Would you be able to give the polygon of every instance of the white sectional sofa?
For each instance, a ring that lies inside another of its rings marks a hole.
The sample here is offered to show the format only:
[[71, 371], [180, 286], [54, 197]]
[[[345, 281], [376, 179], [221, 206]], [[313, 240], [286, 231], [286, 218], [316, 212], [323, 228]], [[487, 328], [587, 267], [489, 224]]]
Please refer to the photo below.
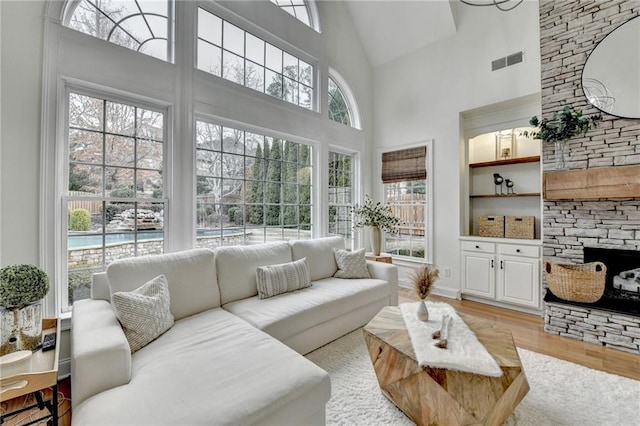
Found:
[[[342, 279], [333, 277], [338, 268], [333, 253], [333, 248], [343, 248], [344, 240], [338, 236], [320, 239], [191, 250], [177, 253], [120, 260], [110, 265], [105, 273], [94, 275], [91, 299], [74, 302], [72, 324], [72, 381], [73, 423], [78, 425], [101, 424], [250, 424], [297, 425], [324, 424], [325, 409], [331, 390], [328, 374], [301, 355], [309, 352], [367, 323], [384, 305], [397, 305], [397, 269], [392, 265], [367, 261], [370, 279]], [[174, 325], [157, 339], [133, 354], [110, 303], [111, 295], [117, 291], [131, 291], [160, 274], [165, 274], [169, 287], [171, 312], [175, 319]], [[256, 267], [290, 262], [304, 257], [308, 260], [312, 286], [266, 299], [257, 298]]]

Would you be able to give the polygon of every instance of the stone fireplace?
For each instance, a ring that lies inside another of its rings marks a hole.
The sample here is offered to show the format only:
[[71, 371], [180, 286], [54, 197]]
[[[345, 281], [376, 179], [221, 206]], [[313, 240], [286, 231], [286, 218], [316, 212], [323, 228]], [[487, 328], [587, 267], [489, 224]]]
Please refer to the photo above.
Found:
[[[577, 304], [553, 298], [549, 293], [545, 297], [545, 331], [564, 336], [640, 355], [640, 309], [629, 293], [615, 292], [615, 275], [640, 267], [631, 259], [628, 265], [620, 266], [612, 262], [623, 256], [640, 257], [640, 119], [626, 119], [602, 113], [603, 119], [596, 129], [583, 136], [571, 139], [568, 143], [569, 158], [567, 164], [568, 171], [555, 172], [555, 154], [553, 145], [544, 144], [543, 153], [544, 183], [543, 230], [543, 248], [545, 258], [561, 263], [581, 263], [595, 260], [603, 254], [600, 250], [621, 250], [608, 261], [607, 289], [603, 298], [594, 304]], [[588, 103], [581, 86], [582, 71], [589, 55], [601, 40], [617, 27], [640, 14], [640, 2], [613, 0], [604, 2], [593, 0], [567, 1], [540, 0], [541, 94], [542, 117], [549, 117], [567, 105], [580, 109], [588, 116], [600, 112]], [[631, 289], [633, 279], [630, 273], [623, 276]]]

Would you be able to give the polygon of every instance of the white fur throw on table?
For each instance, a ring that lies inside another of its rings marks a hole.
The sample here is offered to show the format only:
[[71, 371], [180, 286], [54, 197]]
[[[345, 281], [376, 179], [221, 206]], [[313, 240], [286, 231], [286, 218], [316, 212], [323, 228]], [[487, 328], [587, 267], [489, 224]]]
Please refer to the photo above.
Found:
[[[433, 302], [426, 302], [429, 313], [429, 321], [425, 322], [416, 319], [416, 312], [420, 302], [399, 304], [419, 365], [423, 367], [443, 368], [453, 370], [466, 372], [495, 377], [500, 377], [502, 372], [498, 364], [451, 306], [445, 303]], [[432, 333], [439, 329], [442, 322], [442, 317], [445, 313], [451, 317], [451, 324], [449, 332], [447, 349], [442, 349], [435, 346], [436, 340], [432, 338]]]

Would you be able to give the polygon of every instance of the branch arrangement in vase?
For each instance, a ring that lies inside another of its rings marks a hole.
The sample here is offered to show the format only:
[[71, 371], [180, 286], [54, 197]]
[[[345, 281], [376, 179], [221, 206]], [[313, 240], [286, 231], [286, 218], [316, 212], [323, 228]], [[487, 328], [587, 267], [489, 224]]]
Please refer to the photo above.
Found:
[[401, 220], [393, 214], [391, 207], [380, 202], [375, 202], [368, 196], [366, 196], [364, 205], [354, 205], [351, 210], [352, 211], [354, 218], [353, 228], [362, 228], [366, 226], [378, 227], [380, 229], [390, 233], [397, 233]]
[[545, 142], [550, 142], [565, 141], [579, 134], [586, 134], [592, 127], [596, 128], [598, 124], [602, 119], [602, 114], [597, 114], [590, 116], [584, 116], [582, 111], [566, 105], [560, 112], [555, 112], [551, 119], [545, 118], [541, 120], [536, 116], [532, 117], [529, 122], [532, 126], [538, 127], [539, 131], [533, 132], [523, 131], [522, 135], [526, 137], [532, 136], [535, 139], [539, 139]]

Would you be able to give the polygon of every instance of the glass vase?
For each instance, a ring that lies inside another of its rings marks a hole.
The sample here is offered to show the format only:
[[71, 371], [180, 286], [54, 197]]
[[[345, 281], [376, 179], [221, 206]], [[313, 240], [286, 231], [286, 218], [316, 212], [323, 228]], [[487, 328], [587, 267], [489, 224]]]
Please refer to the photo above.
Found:
[[563, 170], [567, 168], [567, 162], [569, 154], [568, 147], [566, 141], [555, 141], [555, 156], [556, 170]]

